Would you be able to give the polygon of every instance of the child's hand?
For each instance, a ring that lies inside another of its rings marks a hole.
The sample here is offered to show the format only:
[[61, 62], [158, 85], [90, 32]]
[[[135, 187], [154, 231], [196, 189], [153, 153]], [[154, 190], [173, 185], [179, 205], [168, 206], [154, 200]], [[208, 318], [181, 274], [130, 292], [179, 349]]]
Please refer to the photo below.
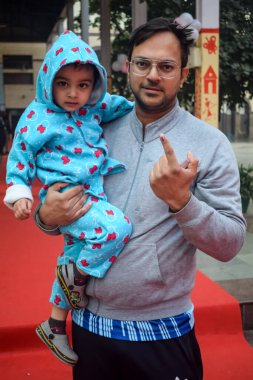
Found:
[[28, 199], [24, 198], [22, 198], [14, 203], [13, 208], [14, 214], [17, 219], [21, 220], [28, 219], [30, 216], [32, 208], [32, 201]]

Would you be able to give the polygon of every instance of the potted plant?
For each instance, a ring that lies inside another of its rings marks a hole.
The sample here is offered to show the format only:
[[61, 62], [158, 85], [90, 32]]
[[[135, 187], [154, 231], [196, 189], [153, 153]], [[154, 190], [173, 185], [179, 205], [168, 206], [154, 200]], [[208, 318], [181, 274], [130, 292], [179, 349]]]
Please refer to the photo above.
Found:
[[252, 199], [253, 197], [253, 167], [252, 165], [244, 166], [242, 163], [239, 167], [240, 181], [240, 191], [242, 203], [242, 209], [243, 213], [246, 213], [249, 205], [250, 199]]

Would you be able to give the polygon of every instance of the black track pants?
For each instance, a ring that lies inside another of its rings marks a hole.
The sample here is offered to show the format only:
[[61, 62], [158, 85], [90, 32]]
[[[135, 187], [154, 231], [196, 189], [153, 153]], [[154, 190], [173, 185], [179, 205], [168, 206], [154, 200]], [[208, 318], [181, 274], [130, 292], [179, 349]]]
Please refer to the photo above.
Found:
[[79, 360], [73, 371], [73, 380], [85, 380], [89, 379], [96, 380], [181, 380], [200, 380], [203, 378], [201, 357], [198, 343], [195, 336], [194, 330], [187, 334], [178, 338], [166, 340], [143, 342], [132, 342], [107, 338], [89, 332], [73, 323], [72, 329], [74, 350], [79, 355]]

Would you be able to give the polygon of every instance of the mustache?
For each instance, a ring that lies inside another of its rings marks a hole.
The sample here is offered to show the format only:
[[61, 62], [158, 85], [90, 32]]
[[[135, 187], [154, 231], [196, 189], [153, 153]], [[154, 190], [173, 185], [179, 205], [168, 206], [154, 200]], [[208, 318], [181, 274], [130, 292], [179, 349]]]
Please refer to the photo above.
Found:
[[142, 83], [141, 88], [155, 90], [163, 91], [163, 88], [160, 86], [149, 83], [150, 84], [143, 84]]

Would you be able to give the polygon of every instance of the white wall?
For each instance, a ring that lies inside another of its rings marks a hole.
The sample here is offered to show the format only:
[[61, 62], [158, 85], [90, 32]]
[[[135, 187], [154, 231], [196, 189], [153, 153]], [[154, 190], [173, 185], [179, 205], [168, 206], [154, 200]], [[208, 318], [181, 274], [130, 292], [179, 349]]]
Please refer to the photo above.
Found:
[[33, 58], [33, 69], [18, 69], [4, 69], [4, 73], [33, 73], [34, 82], [33, 85], [17, 85], [13, 84], [4, 86], [5, 100], [5, 107], [8, 109], [22, 109], [26, 107], [33, 99], [35, 94], [35, 89], [37, 74], [45, 55], [46, 51], [46, 43], [7, 43], [0, 43], [0, 62], [4, 61], [3, 60], [3, 55], [31, 55]]

